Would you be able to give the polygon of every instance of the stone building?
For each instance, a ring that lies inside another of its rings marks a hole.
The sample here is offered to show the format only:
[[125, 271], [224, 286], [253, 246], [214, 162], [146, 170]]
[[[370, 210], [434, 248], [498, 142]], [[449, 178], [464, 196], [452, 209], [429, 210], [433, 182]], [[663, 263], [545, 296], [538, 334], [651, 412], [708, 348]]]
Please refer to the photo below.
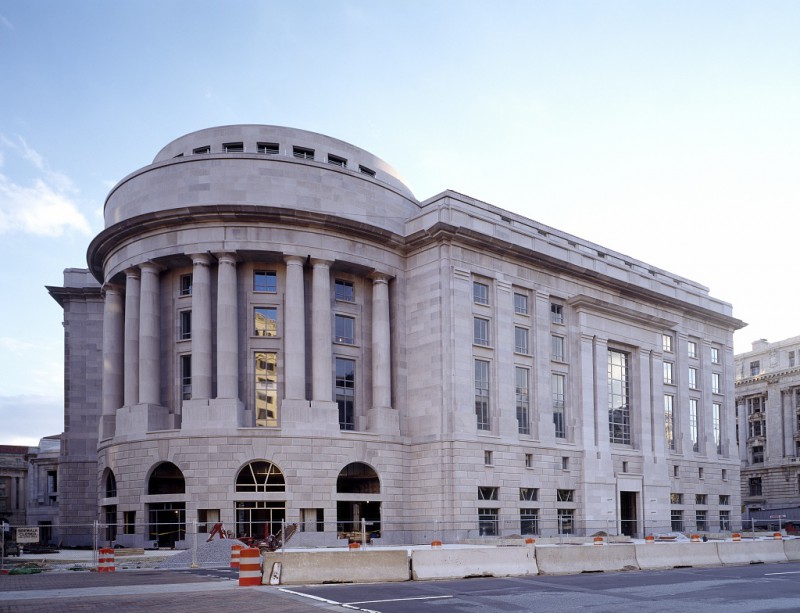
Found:
[[383, 542], [415, 541], [605, 530], [635, 534], [661, 529], [724, 531], [740, 520], [739, 463], [735, 442], [732, 333], [743, 324], [700, 284], [451, 190], [420, 202], [390, 165], [362, 149], [317, 133], [273, 126], [241, 125], [206, 129], [178, 138], [112, 189], [105, 204], [105, 228], [88, 246], [88, 270], [66, 270], [64, 287], [48, 288], [65, 310], [67, 387], [61, 472], [62, 515], [109, 523], [107, 538], [126, 544], [181, 544], [189, 530], [219, 521], [239, 534], [262, 537], [285, 521], [299, 523], [298, 543], [332, 544], [363, 528]]
[[800, 336], [781, 341], [770, 343], [763, 339], [753, 342], [751, 351], [735, 356], [736, 374], [735, 383], [737, 414], [737, 432], [742, 465], [741, 480], [743, 503], [747, 510], [747, 517], [776, 525], [778, 519], [796, 523], [800, 522]]
[[0, 445], [0, 527], [5, 523], [12, 526], [17, 525], [24, 525], [26, 520], [26, 511], [28, 454], [29, 448], [25, 446], [9, 445]]

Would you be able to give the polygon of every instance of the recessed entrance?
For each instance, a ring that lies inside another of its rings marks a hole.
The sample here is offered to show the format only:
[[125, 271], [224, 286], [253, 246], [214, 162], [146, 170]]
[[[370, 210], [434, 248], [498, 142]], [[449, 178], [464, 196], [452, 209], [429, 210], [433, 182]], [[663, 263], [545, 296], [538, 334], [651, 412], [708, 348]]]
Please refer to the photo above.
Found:
[[620, 528], [623, 535], [634, 537], [637, 532], [637, 496], [638, 492], [620, 491]]

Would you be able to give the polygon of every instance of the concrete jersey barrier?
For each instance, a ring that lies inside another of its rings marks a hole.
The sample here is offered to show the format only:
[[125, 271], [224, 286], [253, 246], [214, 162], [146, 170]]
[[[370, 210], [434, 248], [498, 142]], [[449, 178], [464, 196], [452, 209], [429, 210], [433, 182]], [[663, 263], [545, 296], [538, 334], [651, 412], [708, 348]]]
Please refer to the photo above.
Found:
[[600, 546], [588, 545], [564, 546], [546, 546], [536, 547], [536, 561], [541, 574], [574, 574], [585, 572], [639, 570], [634, 544], [617, 544]]
[[784, 547], [784, 541], [766, 541], [721, 542], [717, 543], [718, 554], [722, 564], [741, 564], [779, 562], [788, 562]]
[[512, 576], [537, 575], [538, 570], [533, 547], [515, 547], [414, 550], [411, 555], [411, 579], [419, 580], [456, 579], [470, 577], [491, 576], [495, 577]]
[[784, 551], [788, 561], [800, 561], [800, 539], [787, 539], [783, 541]]
[[636, 559], [641, 570], [649, 570], [679, 567], [690, 567], [718, 566], [722, 564], [715, 543], [708, 542], [704, 543], [677, 542], [671, 543], [635, 544]]
[[264, 555], [263, 574], [263, 584], [270, 584], [274, 563], [280, 562], [279, 584], [306, 584], [368, 582], [392, 582], [409, 580], [409, 558], [406, 550], [374, 550], [367, 551], [337, 552], [333, 551], [268, 553]]

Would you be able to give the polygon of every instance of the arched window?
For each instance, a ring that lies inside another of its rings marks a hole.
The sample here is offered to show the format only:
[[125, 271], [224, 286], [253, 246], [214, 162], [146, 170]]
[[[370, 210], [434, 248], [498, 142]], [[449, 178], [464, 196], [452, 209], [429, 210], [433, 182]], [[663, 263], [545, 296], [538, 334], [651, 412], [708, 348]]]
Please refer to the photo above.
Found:
[[115, 476], [112, 470], [106, 468], [105, 485], [105, 498], [112, 498], [117, 496], [117, 486]]
[[243, 467], [237, 475], [235, 488], [236, 492], [285, 492], [285, 480], [283, 474], [277, 466], [267, 461], [253, 461]]
[[152, 472], [148, 481], [148, 495], [181, 494], [185, 493], [185, 482], [184, 477], [181, 471], [177, 466], [170, 462], [164, 462], [156, 466]]
[[365, 493], [376, 494], [380, 493], [380, 481], [376, 472], [371, 467], [364, 463], [357, 462], [344, 466], [337, 479], [337, 493]]

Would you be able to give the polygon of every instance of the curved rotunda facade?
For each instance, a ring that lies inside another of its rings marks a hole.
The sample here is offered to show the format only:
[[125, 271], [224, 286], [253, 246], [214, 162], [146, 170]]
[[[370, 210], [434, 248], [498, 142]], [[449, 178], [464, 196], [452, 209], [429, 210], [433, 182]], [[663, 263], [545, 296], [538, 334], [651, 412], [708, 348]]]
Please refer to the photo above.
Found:
[[[683, 507], [688, 529], [703, 520], [722, 528], [738, 518], [738, 455], [734, 444], [732, 331], [742, 324], [701, 285], [450, 190], [420, 203], [391, 166], [360, 148], [316, 133], [273, 126], [242, 125], [213, 128], [185, 135], [162, 148], [152, 163], [124, 178], [106, 198], [104, 230], [88, 246], [89, 270], [67, 269], [64, 286], [48, 288], [65, 310], [66, 368], [65, 442], [60, 465], [63, 519], [106, 522], [108, 539], [130, 546], [184, 544], [187, 531], [218, 522], [242, 535], [262, 537], [285, 521], [301, 524], [297, 543], [332, 544], [363, 527], [385, 542], [428, 541], [435, 533], [452, 539], [606, 529], [634, 534], [645, 532], [652, 517], [674, 520], [676, 489], [726, 503]], [[64, 529], [65, 543], [84, 537]]]

